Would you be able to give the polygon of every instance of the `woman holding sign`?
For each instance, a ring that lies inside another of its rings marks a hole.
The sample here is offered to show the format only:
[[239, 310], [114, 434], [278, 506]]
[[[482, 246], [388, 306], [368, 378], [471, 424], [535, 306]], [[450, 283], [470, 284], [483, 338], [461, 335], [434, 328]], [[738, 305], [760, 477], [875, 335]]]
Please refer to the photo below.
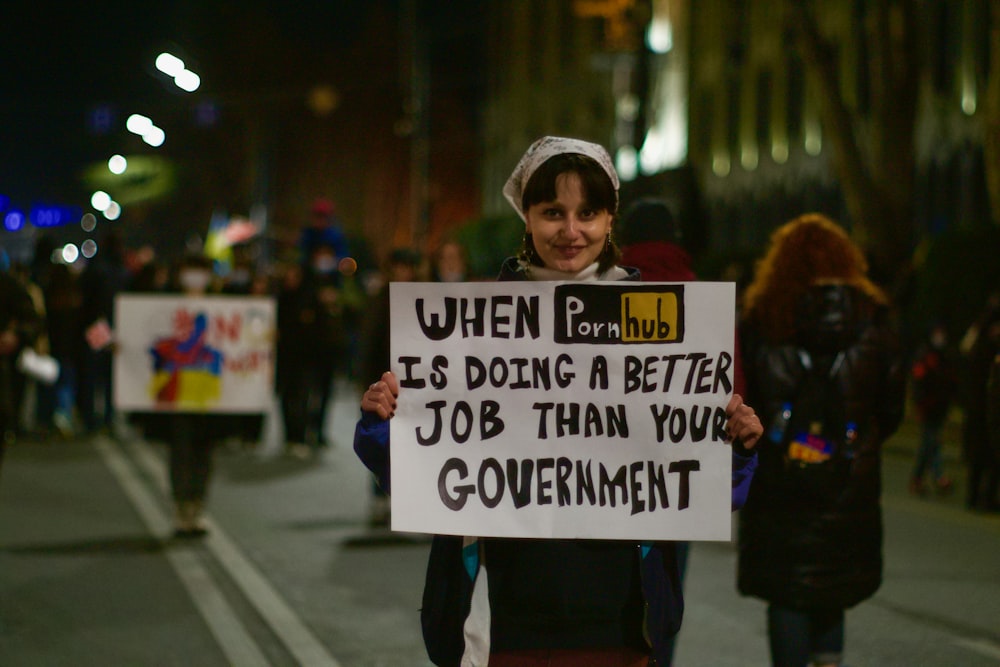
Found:
[[[436, 535], [430, 554], [421, 615], [426, 648], [437, 665], [512, 665], [635, 666], [667, 663], [667, 641], [680, 627], [683, 605], [674, 543], [603, 540], [478, 539]], [[544, 137], [528, 148], [504, 188], [504, 194], [527, 225], [520, 254], [504, 262], [499, 280], [576, 281], [639, 280], [638, 271], [618, 266], [619, 252], [610, 235], [618, 207], [618, 177], [607, 152], [601, 146], [576, 139]], [[394, 415], [400, 384], [389, 371], [363, 394], [354, 448], [386, 489], [389, 482], [388, 420]], [[742, 505], [757, 461], [751, 449], [764, 431], [753, 410], [735, 394], [727, 408], [726, 432], [734, 440], [732, 506]]]

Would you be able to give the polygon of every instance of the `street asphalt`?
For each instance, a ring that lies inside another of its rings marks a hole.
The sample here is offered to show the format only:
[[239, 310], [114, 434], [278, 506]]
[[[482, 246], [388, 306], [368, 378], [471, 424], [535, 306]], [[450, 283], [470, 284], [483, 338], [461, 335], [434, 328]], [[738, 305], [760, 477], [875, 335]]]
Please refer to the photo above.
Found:
[[[340, 384], [328, 433], [333, 445], [308, 461], [284, 455], [276, 417], [269, 416], [262, 441], [250, 449], [233, 442], [219, 448], [209, 504], [212, 531], [206, 540], [178, 541], [171, 538], [163, 448], [125, 431], [123, 436], [20, 442], [9, 448], [0, 479], [0, 666], [268, 666], [301, 665], [367, 667], [429, 665], [421, 643], [418, 612], [429, 540], [367, 526], [371, 480], [350, 449], [358, 402], [351, 385]], [[1000, 516], [970, 513], [963, 507], [957, 424], [949, 424], [944, 462], [959, 484], [953, 495], [914, 498], [905, 489], [918, 432], [908, 421], [885, 450], [886, 578], [877, 596], [848, 613], [847, 665], [871, 665], [1000, 665]], [[686, 585], [687, 610], [675, 660], [676, 665], [768, 665], [763, 602], [739, 597], [734, 588], [735, 552], [731, 542], [694, 544]]]

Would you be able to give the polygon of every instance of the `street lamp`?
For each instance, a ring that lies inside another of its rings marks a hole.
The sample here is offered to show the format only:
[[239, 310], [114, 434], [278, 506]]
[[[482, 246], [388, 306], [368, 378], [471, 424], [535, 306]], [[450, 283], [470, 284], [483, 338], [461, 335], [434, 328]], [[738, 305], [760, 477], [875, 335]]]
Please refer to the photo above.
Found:
[[158, 55], [154, 64], [157, 69], [167, 75], [173, 78], [176, 85], [183, 90], [187, 92], [193, 92], [199, 88], [200, 84], [200, 77], [192, 71], [187, 69], [183, 60], [169, 53], [165, 52]]

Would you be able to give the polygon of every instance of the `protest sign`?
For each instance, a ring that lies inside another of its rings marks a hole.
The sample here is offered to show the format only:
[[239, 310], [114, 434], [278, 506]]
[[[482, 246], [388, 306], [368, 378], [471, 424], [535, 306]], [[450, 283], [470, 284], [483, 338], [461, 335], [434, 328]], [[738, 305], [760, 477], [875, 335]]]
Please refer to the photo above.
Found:
[[272, 400], [275, 324], [275, 303], [270, 297], [218, 296], [194, 297], [136, 294], [116, 296], [115, 306], [114, 403], [117, 409], [127, 411], [205, 412], [222, 413], [260, 413], [268, 410]]
[[729, 540], [730, 536], [731, 446], [725, 441], [725, 407], [732, 392], [735, 290], [732, 283], [526, 282], [481, 283], [393, 283], [390, 290], [392, 367], [401, 388], [391, 432], [392, 524], [394, 530], [475, 536], [566, 538]]

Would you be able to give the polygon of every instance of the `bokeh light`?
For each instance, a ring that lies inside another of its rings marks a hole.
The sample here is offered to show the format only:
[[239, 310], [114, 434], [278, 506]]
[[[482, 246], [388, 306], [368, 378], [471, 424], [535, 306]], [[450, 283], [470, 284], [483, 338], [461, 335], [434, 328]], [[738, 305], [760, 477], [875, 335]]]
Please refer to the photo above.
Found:
[[106, 210], [111, 202], [111, 197], [106, 192], [98, 190], [91, 196], [91, 205], [95, 210], [102, 211]]
[[89, 232], [93, 231], [96, 227], [97, 221], [96, 217], [91, 213], [87, 213], [82, 216], [81, 221], [81, 227], [85, 232]]
[[146, 133], [142, 135], [143, 140], [150, 146], [157, 147], [163, 144], [165, 139], [165, 134], [163, 130], [155, 126], [153, 126], [148, 129]]
[[179, 58], [169, 53], [165, 52], [159, 54], [155, 61], [155, 65], [158, 70], [172, 77], [176, 77], [185, 71], [185, 63]]
[[184, 70], [176, 75], [174, 79], [176, 85], [187, 92], [193, 92], [199, 88], [200, 84], [200, 76], [189, 70]]
[[120, 217], [121, 213], [121, 206], [117, 202], [111, 201], [107, 207], [103, 212], [105, 218], [109, 220], [116, 220]]
[[76, 262], [79, 257], [79, 250], [75, 244], [71, 243], [68, 243], [62, 247], [61, 254], [61, 258], [64, 263], [69, 264]]
[[88, 259], [92, 258], [96, 255], [98, 248], [97, 243], [92, 239], [86, 239], [81, 245], [81, 252], [84, 258]]
[[127, 161], [125, 157], [119, 154], [115, 154], [109, 159], [108, 164], [109, 171], [114, 174], [119, 175], [123, 173], [127, 170]]
[[133, 133], [141, 136], [146, 134], [153, 126], [152, 120], [149, 118], [140, 114], [131, 114], [126, 121], [126, 128]]
[[3, 220], [5, 229], [12, 232], [22, 229], [25, 223], [25, 216], [23, 212], [15, 209], [5, 213]]

